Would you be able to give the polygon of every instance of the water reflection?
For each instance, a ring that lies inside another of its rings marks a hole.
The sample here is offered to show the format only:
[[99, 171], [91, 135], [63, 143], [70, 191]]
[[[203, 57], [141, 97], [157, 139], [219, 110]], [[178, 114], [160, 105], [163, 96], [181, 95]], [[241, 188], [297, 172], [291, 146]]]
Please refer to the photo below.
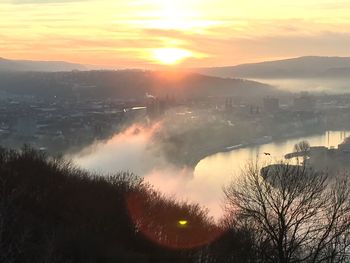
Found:
[[[198, 182], [197, 187], [203, 188], [203, 194], [206, 195], [201, 198], [215, 215], [217, 215], [221, 213], [220, 205], [217, 203], [223, 200], [222, 186], [227, 184], [236, 177], [239, 176], [249, 161], [258, 159], [261, 164], [269, 163], [283, 159], [285, 154], [292, 151], [295, 144], [303, 140], [307, 140], [311, 146], [316, 146], [337, 147], [343, 140], [349, 132], [337, 131], [332, 131], [321, 134], [278, 141], [262, 145], [235, 150], [227, 153], [219, 153], [208, 157], [202, 160], [196, 167], [194, 173], [194, 181]], [[266, 155], [265, 153], [269, 153], [271, 155]]]
[[215, 217], [219, 217], [222, 213], [222, 206], [223, 196], [222, 187], [238, 176], [250, 160], [259, 159], [259, 162], [268, 163], [283, 159], [285, 154], [292, 151], [295, 144], [303, 140], [307, 140], [311, 146], [316, 146], [337, 147], [350, 132], [332, 131], [321, 134], [272, 142], [268, 144], [239, 149], [230, 152], [214, 154], [200, 161], [194, 170], [187, 167], [175, 167], [162, 157], [155, 153], [147, 146], [152, 133], [156, 127], [146, 130], [139, 127], [134, 127], [121, 135], [117, 135], [112, 139], [106, 143], [97, 145], [84, 151], [78, 155], [73, 156], [73, 160], [82, 167], [94, 171], [99, 171], [112, 173], [121, 170], [128, 170], [134, 172], [143, 177], [157, 189], [169, 195], [171, 195], [183, 200], [187, 200], [197, 202], [206, 206], [210, 209], [210, 213]]

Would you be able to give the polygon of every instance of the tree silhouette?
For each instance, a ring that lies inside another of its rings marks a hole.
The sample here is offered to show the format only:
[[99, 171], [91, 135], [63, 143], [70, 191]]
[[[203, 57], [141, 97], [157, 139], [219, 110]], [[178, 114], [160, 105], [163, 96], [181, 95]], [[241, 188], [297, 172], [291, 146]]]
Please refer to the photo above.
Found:
[[255, 241], [259, 256], [262, 262], [278, 262], [282, 263], [293, 262], [344, 262], [346, 253], [350, 244], [349, 235], [350, 225], [349, 180], [347, 176], [339, 176], [335, 179], [331, 179], [325, 174], [316, 173], [304, 166], [294, 166], [282, 162], [278, 165], [267, 166], [261, 173], [257, 164], [251, 164], [247, 169], [239, 182], [234, 182], [225, 189], [228, 210], [234, 214], [240, 224], [249, 225], [255, 235]]

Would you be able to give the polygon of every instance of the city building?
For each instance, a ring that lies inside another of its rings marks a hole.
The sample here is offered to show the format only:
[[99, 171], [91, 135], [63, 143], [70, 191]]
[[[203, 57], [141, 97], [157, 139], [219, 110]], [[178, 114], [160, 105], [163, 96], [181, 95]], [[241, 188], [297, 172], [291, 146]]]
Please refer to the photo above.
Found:
[[294, 98], [294, 109], [298, 111], [313, 111], [315, 108], [316, 102], [315, 104], [315, 99], [307, 93], [303, 93], [298, 97]]
[[265, 112], [271, 113], [276, 112], [278, 111], [280, 107], [279, 102], [280, 101], [276, 98], [275, 98], [268, 97], [263, 99], [263, 107]]

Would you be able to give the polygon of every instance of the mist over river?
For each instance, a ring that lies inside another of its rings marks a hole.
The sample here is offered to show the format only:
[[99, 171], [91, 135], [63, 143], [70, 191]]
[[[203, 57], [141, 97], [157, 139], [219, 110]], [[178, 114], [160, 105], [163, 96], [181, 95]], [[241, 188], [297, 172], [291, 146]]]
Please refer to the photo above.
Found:
[[[74, 163], [83, 168], [90, 171], [111, 174], [120, 171], [129, 171], [143, 177], [157, 189], [164, 193], [175, 197], [182, 200], [187, 200], [193, 202], [197, 202], [209, 208], [211, 215], [218, 219], [222, 214], [223, 195], [222, 187], [239, 176], [241, 172], [249, 161], [258, 159], [263, 164], [269, 163], [283, 159], [285, 154], [293, 151], [294, 145], [302, 140], [307, 140], [311, 146], [316, 146], [337, 147], [344, 139], [348, 135], [350, 135], [350, 131], [331, 131], [298, 138], [278, 140], [266, 144], [247, 147], [223, 153], [219, 153], [206, 157], [199, 162], [194, 169], [190, 167], [183, 166], [183, 167], [176, 166], [152, 148], [149, 143], [157, 127], [146, 128], [137, 126], [133, 126], [124, 132], [116, 135], [108, 141], [90, 146], [79, 153], [68, 157], [72, 159]], [[268, 152], [270, 155], [263, 154]]]
[[271, 85], [281, 90], [294, 93], [302, 92], [306, 91], [311, 93], [340, 94], [350, 93], [350, 78], [298, 78], [290, 79], [286, 78], [274, 79], [267, 79], [252, 78], [252, 80]]

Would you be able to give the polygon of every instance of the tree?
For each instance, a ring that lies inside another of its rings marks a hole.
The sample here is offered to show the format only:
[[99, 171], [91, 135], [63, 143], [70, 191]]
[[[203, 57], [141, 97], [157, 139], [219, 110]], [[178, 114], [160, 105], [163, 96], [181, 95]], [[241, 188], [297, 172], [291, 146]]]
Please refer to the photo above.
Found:
[[310, 150], [310, 146], [309, 142], [304, 140], [305, 141], [300, 141], [299, 143], [295, 144], [294, 149], [297, 152], [306, 152]]
[[247, 225], [238, 224], [235, 215], [231, 214], [226, 214], [219, 223], [220, 227], [224, 230], [222, 236], [213, 242], [209, 244], [203, 249], [203, 253], [206, 257], [206, 263], [214, 263], [218, 262], [223, 263], [236, 263], [257, 262], [257, 254], [255, 249], [254, 240], [254, 233]]
[[300, 142], [294, 145], [294, 151], [299, 155], [297, 156], [302, 156], [303, 160], [303, 162], [304, 164], [307, 159], [308, 152], [310, 151], [310, 146], [309, 142], [304, 140], [305, 141], [300, 141]]
[[332, 178], [325, 174], [316, 173], [305, 166], [290, 165], [283, 162], [277, 165], [270, 165], [261, 170], [257, 164], [251, 164], [242, 175], [241, 181], [234, 182], [224, 189], [226, 197], [228, 211], [235, 214], [237, 222], [242, 225], [251, 227], [255, 234], [255, 242], [261, 262], [278, 262], [282, 263], [297, 262], [344, 262], [350, 243], [349, 235], [350, 231], [349, 179], [345, 176], [339, 176]]

